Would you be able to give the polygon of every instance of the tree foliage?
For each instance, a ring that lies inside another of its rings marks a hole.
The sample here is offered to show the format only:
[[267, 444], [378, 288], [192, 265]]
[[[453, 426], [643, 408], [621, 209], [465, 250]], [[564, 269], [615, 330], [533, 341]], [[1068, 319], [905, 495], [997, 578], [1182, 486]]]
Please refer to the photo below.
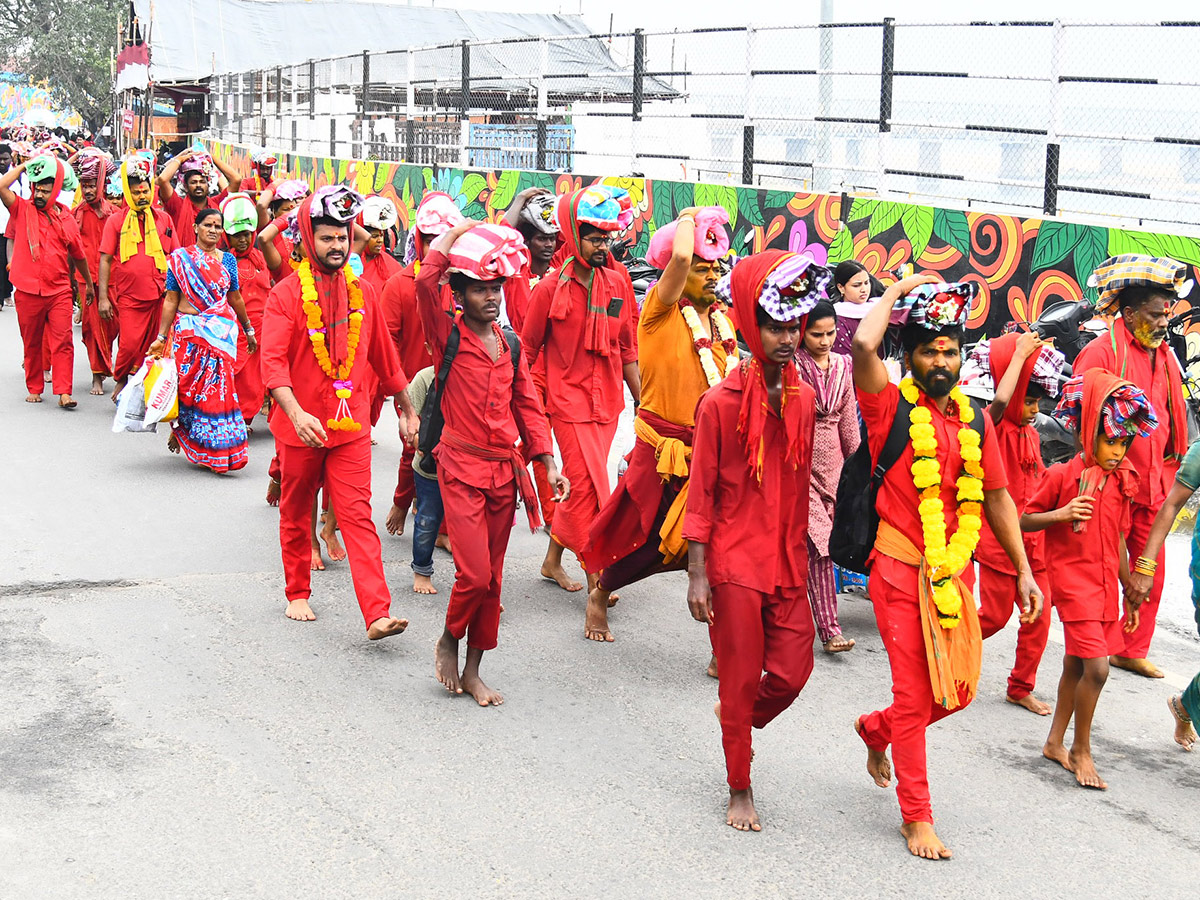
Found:
[[109, 55], [115, 47], [119, 15], [128, 7], [126, 0], [0, 0], [0, 43], [10, 49], [14, 67], [37, 82], [44, 82], [56, 100], [73, 109], [95, 128], [105, 116], [112, 87]]

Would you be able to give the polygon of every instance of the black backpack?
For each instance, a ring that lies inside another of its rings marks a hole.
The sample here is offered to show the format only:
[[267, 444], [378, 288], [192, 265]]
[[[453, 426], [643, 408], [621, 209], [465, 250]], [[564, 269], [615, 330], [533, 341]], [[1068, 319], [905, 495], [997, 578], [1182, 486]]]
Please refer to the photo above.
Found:
[[[845, 461], [839, 479], [829, 546], [830, 556], [834, 563], [843, 569], [864, 574], [869, 570], [868, 560], [874, 546], [879, 523], [876, 501], [879, 487], [888, 470], [896, 463], [909, 441], [909, 415], [912, 405], [901, 396], [885, 445], [873, 470], [865, 426], [858, 449]], [[981, 406], [972, 399], [975, 415], [972, 425], [983, 438], [985, 426]]]
[[[431, 476], [437, 473], [437, 465], [432, 452], [439, 442], [444, 426], [444, 418], [441, 407], [441, 399], [452, 363], [457, 354], [461, 339], [458, 322], [454, 327], [447, 339], [441, 366], [426, 396], [420, 414], [421, 418], [418, 439], [418, 450], [422, 454], [418, 464], [421, 470]], [[506, 326], [502, 331], [511, 354], [514, 371], [514, 387], [521, 356], [521, 346], [519, 336]]]

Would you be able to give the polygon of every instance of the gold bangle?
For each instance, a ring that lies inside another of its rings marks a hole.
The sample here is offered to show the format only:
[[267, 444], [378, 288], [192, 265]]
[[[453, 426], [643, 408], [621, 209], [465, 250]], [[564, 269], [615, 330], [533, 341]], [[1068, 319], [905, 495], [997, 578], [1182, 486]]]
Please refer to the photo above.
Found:
[[1135, 562], [1135, 567], [1145, 568], [1152, 572], [1156, 571], [1158, 566], [1157, 560], [1151, 559], [1144, 556], [1139, 556]]

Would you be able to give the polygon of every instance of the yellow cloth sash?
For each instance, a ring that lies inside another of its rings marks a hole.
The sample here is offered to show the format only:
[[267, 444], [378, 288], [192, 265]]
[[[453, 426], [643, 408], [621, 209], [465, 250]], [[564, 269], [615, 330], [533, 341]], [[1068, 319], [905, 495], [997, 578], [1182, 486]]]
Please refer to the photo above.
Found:
[[676, 438], [663, 437], [650, 425], [638, 416], [634, 421], [635, 435], [654, 448], [656, 459], [656, 471], [664, 482], [674, 478], [685, 479], [682, 488], [669, 509], [659, 533], [661, 538], [660, 549], [665, 563], [671, 563], [683, 557], [687, 551], [687, 542], [682, 532], [688, 492], [689, 465], [692, 451], [684, 442]]
[[[120, 231], [119, 252], [119, 261], [124, 263], [137, 254], [139, 245], [144, 239], [138, 224], [137, 210], [129, 185], [127, 167], [124, 163], [121, 167], [122, 188], [124, 197], [128, 210]], [[145, 232], [144, 237], [147, 255], [154, 259], [158, 272], [166, 272], [168, 265], [167, 258], [162, 246], [151, 205], [144, 208], [145, 220]]]
[[924, 557], [908, 537], [886, 521], [880, 520], [875, 546], [879, 552], [907, 565], [918, 567], [919, 607], [931, 685], [935, 700], [946, 709], [952, 710], [960, 707], [959, 693], [966, 688], [968, 704], [975, 696], [981, 669], [982, 636], [973, 594], [966, 586], [959, 573], [954, 576], [954, 583], [963, 598], [961, 620], [955, 628], [946, 629], [941, 626], [933, 599], [928, 567]]

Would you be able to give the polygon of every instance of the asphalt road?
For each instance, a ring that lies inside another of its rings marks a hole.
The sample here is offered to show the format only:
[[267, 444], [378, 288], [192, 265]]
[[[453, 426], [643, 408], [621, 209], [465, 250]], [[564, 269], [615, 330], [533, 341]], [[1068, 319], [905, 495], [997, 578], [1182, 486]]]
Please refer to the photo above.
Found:
[[[1038, 754], [1049, 723], [1002, 700], [1016, 633], [1010, 628], [987, 643], [980, 696], [972, 708], [932, 728], [929, 742], [935, 816], [956, 857], [945, 864], [914, 860], [904, 851], [895, 797], [869, 782], [852, 718], [889, 701], [888, 667], [867, 601], [847, 597], [841, 619], [859, 647], [834, 659], [819, 653], [811, 681], [794, 707], [756, 737], [755, 785], [764, 832], [740, 834], [723, 825], [725, 789], [706, 634], [686, 613], [681, 574], [628, 588], [611, 618], [618, 642], [603, 647], [582, 639], [583, 596], [566, 594], [537, 576], [544, 538], [516, 528], [508, 555], [500, 647], [485, 658], [484, 673], [509, 701], [496, 710], [447, 696], [433, 678], [433, 644], [440, 631], [445, 600], [410, 593], [410, 539], [384, 536], [384, 558], [397, 612], [413, 622], [401, 638], [368, 644], [344, 562], [315, 577], [315, 625], [285, 621], [275, 512], [262, 502], [272, 442], [262, 429], [252, 438], [249, 468], [224, 478], [193, 468], [165, 451], [165, 435], [113, 435], [109, 401], [86, 396], [86, 357], [77, 352], [78, 411], [24, 404], [15, 315], [0, 312], [0, 446], [4, 491], [0, 589], [0, 898], [429, 897], [1155, 896], [1191, 896], [1200, 859], [1200, 759], [1174, 746], [1165, 699], [1195, 673], [1200, 656], [1187, 593], [1186, 542], [1174, 539], [1164, 623], [1151, 655], [1171, 673], [1166, 684], [1114, 671], [1101, 702], [1093, 741], [1108, 793], [1086, 792]], [[389, 417], [375, 453], [376, 519], [382, 530], [400, 449]], [[1058, 627], [1041, 669], [1041, 695], [1052, 696], [1062, 651]], [[440, 554], [435, 580], [448, 589], [453, 565]]]

